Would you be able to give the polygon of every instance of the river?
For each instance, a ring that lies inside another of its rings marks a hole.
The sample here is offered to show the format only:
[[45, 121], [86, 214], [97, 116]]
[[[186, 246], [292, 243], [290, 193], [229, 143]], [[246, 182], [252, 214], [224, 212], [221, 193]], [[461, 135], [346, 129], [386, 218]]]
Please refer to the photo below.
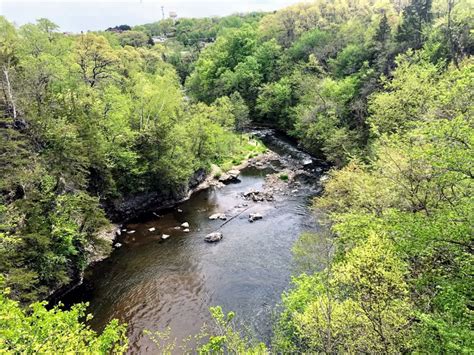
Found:
[[[88, 311], [94, 315], [91, 326], [100, 331], [106, 323], [115, 318], [128, 324], [128, 333], [130, 344], [130, 353], [147, 353], [156, 352], [156, 348], [147, 335], [143, 334], [143, 329], [163, 331], [170, 326], [171, 337], [179, 342], [187, 336], [198, 333], [203, 323], [210, 321], [209, 306], [221, 305], [225, 311], [236, 311], [238, 321], [242, 322], [259, 339], [268, 343], [271, 335], [272, 316], [284, 290], [288, 288], [292, 269], [291, 246], [302, 232], [317, 230], [318, 226], [309, 208], [311, 198], [319, 191], [318, 178], [322, 170], [314, 164], [308, 164], [303, 174], [287, 182], [278, 179], [273, 201], [256, 202], [244, 200], [242, 194], [252, 189], [261, 191], [268, 185], [268, 175], [288, 168], [294, 170], [307, 156], [286, 141], [273, 135], [268, 145], [279, 158], [249, 167], [241, 172], [239, 183], [234, 183], [197, 192], [187, 201], [172, 209], [146, 215], [124, 226], [125, 231], [119, 240], [122, 246], [114, 251], [110, 258], [97, 264], [86, 273], [84, 283], [66, 296], [66, 303], [85, 301], [90, 303]], [[208, 219], [212, 213], [225, 213], [230, 217], [237, 216], [220, 229], [224, 236], [221, 242], [213, 244], [206, 243], [203, 239], [205, 235], [218, 229], [225, 221]], [[250, 223], [247, 215], [254, 212], [262, 213], [263, 219]], [[189, 234], [176, 227], [187, 221], [190, 226]], [[161, 240], [162, 233], [171, 236], [166, 240]]]

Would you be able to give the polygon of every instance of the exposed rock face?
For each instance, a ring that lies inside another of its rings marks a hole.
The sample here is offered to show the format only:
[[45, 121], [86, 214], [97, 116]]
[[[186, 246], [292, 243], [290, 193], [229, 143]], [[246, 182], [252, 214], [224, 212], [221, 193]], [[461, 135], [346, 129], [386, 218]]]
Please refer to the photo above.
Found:
[[112, 247], [116, 238], [119, 234], [121, 228], [117, 225], [113, 224], [103, 228], [96, 234], [95, 238], [95, 242], [86, 247], [87, 257], [87, 264], [89, 265], [100, 261], [108, 257], [112, 251]]
[[130, 196], [125, 196], [121, 198], [104, 202], [104, 207], [110, 219], [114, 221], [125, 221], [144, 213], [150, 211], [153, 207], [163, 209], [171, 207], [182, 201], [186, 200], [189, 196], [190, 192], [206, 179], [206, 170], [200, 169], [190, 178], [189, 183], [178, 188], [164, 188], [154, 191], [140, 193]]
[[238, 170], [230, 170], [227, 172], [231, 177], [236, 178], [240, 175], [240, 171]]
[[264, 217], [259, 213], [253, 213], [249, 214], [249, 219], [248, 217], [249, 222], [254, 222], [254, 221], [262, 219]]
[[221, 240], [222, 240], [223, 236], [224, 235], [220, 232], [214, 232], [205, 236], [204, 240], [207, 242], [212, 243], [217, 242]]
[[230, 170], [226, 173], [223, 173], [219, 178], [218, 180], [223, 183], [228, 183], [241, 181], [238, 178], [240, 174], [240, 171], [238, 170]]

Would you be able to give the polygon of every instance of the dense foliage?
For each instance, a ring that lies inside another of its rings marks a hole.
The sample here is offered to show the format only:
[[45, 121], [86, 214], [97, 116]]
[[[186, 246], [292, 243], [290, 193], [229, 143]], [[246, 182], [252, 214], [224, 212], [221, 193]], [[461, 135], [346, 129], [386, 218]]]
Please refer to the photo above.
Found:
[[[253, 117], [258, 122], [277, 127], [296, 137], [307, 150], [323, 156], [338, 168], [331, 173], [323, 196], [316, 201], [316, 208], [325, 212], [329, 235], [317, 236], [305, 235], [295, 247], [297, 259], [304, 262], [305, 273], [295, 279], [295, 288], [283, 297], [284, 310], [276, 327], [273, 350], [281, 352], [353, 352], [386, 353], [417, 352], [428, 353], [473, 351], [472, 314], [472, 260], [473, 125], [472, 101], [474, 91], [472, 53], [472, 15], [466, 2], [437, 2], [414, 0], [409, 3], [372, 2], [315, 2], [293, 6], [262, 18], [258, 25], [246, 25], [222, 32], [200, 55], [185, 85], [195, 99], [210, 103], [218, 97], [238, 91], [246, 102]], [[333, 245], [329, 254], [313, 249], [314, 238], [319, 244], [327, 236]]]
[[125, 33], [66, 35], [58, 33], [54, 24], [45, 19], [17, 28], [1, 17], [0, 63], [2, 68], [2, 115], [0, 127], [1, 174], [0, 187], [0, 272], [6, 276], [5, 283], [12, 289], [11, 296], [26, 301], [45, 297], [52, 290], [66, 284], [86, 266], [89, 247], [96, 244], [95, 235], [108, 222], [100, 205], [116, 198], [156, 190], [178, 190], [187, 184], [191, 176], [200, 169], [208, 169], [211, 163], [224, 163], [250, 147], [232, 131], [241, 131], [248, 122], [248, 111], [239, 95], [223, 97], [209, 104], [190, 104], [183, 94], [174, 67], [164, 62], [163, 47], [120, 46]]
[[[23, 308], [17, 302], [8, 298], [3, 292], [0, 296], [0, 351], [4, 353], [77, 353], [79, 348], [83, 353], [123, 353], [127, 347], [127, 339], [125, 335], [125, 325], [119, 325], [116, 320], [109, 323], [101, 334], [99, 335], [81, 322], [85, 316], [85, 305], [74, 305], [70, 311], [63, 311], [57, 307], [49, 310], [45, 308], [45, 303], [32, 303], [27, 310]], [[92, 316], [88, 315], [87, 320]]]
[[[283, 309], [276, 326], [272, 350], [280, 352], [337, 353], [469, 353], [474, 351], [472, 324], [473, 207], [474, 67], [471, 56], [474, 50], [472, 11], [467, 0], [437, 0], [383, 1], [379, 0], [331, 1], [315, 0], [267, 14], [256, 13], [219, 18], [166, 20], [132, 28], [123, 24], [104, 32], [75, 35], [60, 34], [55, 25], [46, 19], [17, 28], [0, 17], [1, 111], [0, 134], [0, 270], [11, 293], [1, 296], [1, 320], [13, 328], [1, 346], [22, 351], [67, 350], [76, 345], [92, 351], [123, 350], [123, 329], [113, 322], [100, 337], [78, 323], [84, 312], [80, 305], [67, 313], [35, 303], [31, 312], [21, 309], [14, 299], [25, 303], [45, 298], [50, 292], [70, 282], [86, 266], [90, 248], [98, 245], [96, 234], [109, 223], [102, 207], [115, 199], [150, 191], [183, 189], [196, 171], [208, 169], [213, 162], [228, 168], [252, 148], [241, 135], [250, 122], [276, 127], [295, 137], [304, 148], [334, 164], [322, 196], [315, 200], [315, 208], [324, 212], [327, 230], [319, 235], [303, 234], [294, 249], [302, 274], [294, 278], [294, 287], [283, 296]], [[200, 351], [267, 352], [264, 344], [248, 344], [231, 324], [232, 317], [216, 307], [213, 312], [219, 331], [211, 335]], [[52, 321], [77, 327], [78, 332], [69, 345], [46, 339], [45, 348], [39, 348], [41, 340], [24, 335], [40, 326], [47, 330]]]
[[245, 100], [254, 119], [261, 123], [277, 127], [296, 137], [306, 149], [313, 153], [323, 155], [337, 166], [344, 166], [352, 157], [365, 154], [370, 138], [370, 129], [367, 121], [370, 95], [384, 87], [381, 77], [388, 76], [396, 65], [395, 57], [407, 50], [423, 48], [430, 62], [443, 66], [450, 60], [457, 65], [462, 58], [473, 51], [473, 45], [469, 30], [472, 20], [467, 2], [438, 2], [432, 8], [431, 1], [416, 0], [409, 4], [359, 0], [350, 2], [316, 1], [292, 6], [263, 17], [258, 24], [246, 24], [238, 28], [232, 28], [221, 32], [214, 43], [204, 49], [195, 64], [195, 69], [185, 82], [190, 94], [197, 99], [208, 103], [223, 95], [238, 91]]
[[[333, 171], [325, 187], [325, 194], [316, 200], [316, 207], [327, 211], [334, 240], [333, 261], [321, 272], [295, 279], [295, 289], [284, 296], [285, 309], [277, 329], [276, 346], [281, 349], [332, 352], [351, 352], [390, 353], [407, 352], [437, 353], [441, 352], [468, 353], [473, 350], [472, 315], [471, 308], [473, 283], [471, 277], [473, 261], [472, 223], [474, 219], [472, 197], [473, 190], [472, 171], [474, 132], [472, 107], [474, 76], [472, 60], [465, 60], [443, 72], [418, 55], [410, 54], [398, 58], [393, 80], [385, 85], [392, 90], [371, 96], [369, 121], [376, 139], [368, 162], [355, 159], [342, 169]], [[422, 86], [422, 78], [426, 78], [431, 85]], [[412, 115], [400, 122], [410, 109]]]

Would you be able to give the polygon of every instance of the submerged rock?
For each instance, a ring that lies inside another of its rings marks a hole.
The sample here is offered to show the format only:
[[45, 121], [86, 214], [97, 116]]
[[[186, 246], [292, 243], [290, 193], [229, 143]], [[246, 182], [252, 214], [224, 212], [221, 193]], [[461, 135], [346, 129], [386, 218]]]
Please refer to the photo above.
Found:
[[223, 234], [220, 232], [214, 232], [205, 236], [204, 240], [207, 242], [211, 243], [220, 241], [223, 237]]
[[264, 217], [259, 213], [253, 213], [249, 214], [249, 219], [248, 217], [249, 222], [254, 222], [254, 221], [262, 219]]

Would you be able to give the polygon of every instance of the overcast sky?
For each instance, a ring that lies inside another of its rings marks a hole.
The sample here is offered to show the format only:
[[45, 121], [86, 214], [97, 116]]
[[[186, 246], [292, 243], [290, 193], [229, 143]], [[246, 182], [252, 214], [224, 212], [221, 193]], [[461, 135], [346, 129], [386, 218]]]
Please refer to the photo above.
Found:
[[161, 19], [161, 6], [164, 6], [165, 16], [171, 11], [176, 12], [179, 17], [201, 17], [217, 15], [221, 16], [239, 12], [260, 11], [272, 11], [303, 0], [117, 0], [47, 0], [0, 0], [0, 14], [19, 25], [34, 21], [39, 18], [45, 17], [59, 25], [62, 31], [71, 31], [76, 32], [90, 30], [100, 30], [109, 27], [122, 24], [134, 25], [152, 22]]

